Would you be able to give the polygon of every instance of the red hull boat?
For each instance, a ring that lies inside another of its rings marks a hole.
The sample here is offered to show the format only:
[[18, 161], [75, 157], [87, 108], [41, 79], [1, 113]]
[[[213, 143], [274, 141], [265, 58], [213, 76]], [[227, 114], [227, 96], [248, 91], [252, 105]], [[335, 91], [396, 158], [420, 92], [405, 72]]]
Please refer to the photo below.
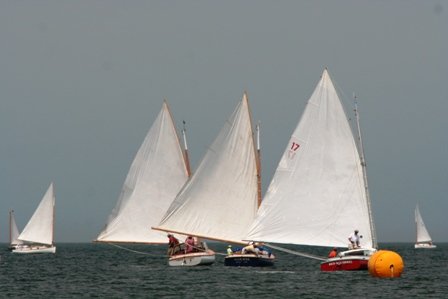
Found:
[[350, 271], [367, 270], [370, 257], [377, 249], [370, 249], [360, 248], [346, 251], [339, 253], [337, 257], [329, 258], [321, 263], [321, 271]]

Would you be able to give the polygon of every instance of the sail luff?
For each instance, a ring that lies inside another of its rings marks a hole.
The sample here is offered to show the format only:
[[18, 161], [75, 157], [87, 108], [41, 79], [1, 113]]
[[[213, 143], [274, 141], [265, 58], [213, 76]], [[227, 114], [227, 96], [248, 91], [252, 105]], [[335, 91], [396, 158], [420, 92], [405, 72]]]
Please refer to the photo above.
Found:
[[260, 128], [260, 124], [258, 123], [256, 127], [256, 132], [257, 134], [256, 145], [254, 139], [255, 137], [252, 130], [253, 126], [252, 115], [252, 110], [250, 107], [249, 99], [247, 91], [244, 91], [243, 95], [243, 99], [247, 102], [249, 116], [250, 126], [252, 134], [252, 139], [254, 152], [256, 159], [257, 184], [257, 208], [261, 205], [262, 197], [262, 190], [261, 157], [260, 132], [259, 130]]

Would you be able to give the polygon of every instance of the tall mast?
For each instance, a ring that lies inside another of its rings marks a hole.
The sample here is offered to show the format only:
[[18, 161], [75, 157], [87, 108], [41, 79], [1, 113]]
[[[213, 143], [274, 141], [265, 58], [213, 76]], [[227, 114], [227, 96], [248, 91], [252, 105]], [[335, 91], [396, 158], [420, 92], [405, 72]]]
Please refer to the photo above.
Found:
[[257, 163], [257, 177], [258, 195], [258, 199], [257, 203], [259, 208], [261, 204], [261, 194], [262, 193], [261, 186], [261, 155], [260, 136], [260, 123], [259, 121], [256, 127], [257, 137], [257, 159], [256, 157]]
[[53, 201], [53, 216], [52, 233], [52, 244], [50, 245], [54, 245], [54, 232], [55, 216], [55, 197], [54, 188], [54, 184], [52, 181], [51, 186], [52, 184], [52, 189], [53, 193], [52, 191]]
[[12, 242], [12, 213], [15, 211], [11, 210], [10, 209], [9, 216], [9, 235], [10, 245]]
[[186, 135], [186, 123], [187, 122], [183, 121], [183, 126], [182, 133], [184, 144], [184, 151], [185, 161], [187, 172], [188, 177], [192, 176], [191, 175], [190, 162], [189, 163], [188, 149]]
[[367, 174], [366, 167], [367, 169], [365, 158], [364, 148], [362, 138], [361, 136], [360, 121], [357, 105], [357, 98], [354, 93], [354, 110], [356, 118], [357, 129], [358, 137], [358, 141], [360, 149], [360, 154], [361, 164], [363, 172], [363, 177], [366, 197], [367, 201], [367, 205], [369, 217], [369, 221], [372, 238], [372, 244], [373, 248], [377, 248], [377, 244], [376, 233], [374, 224], [370, 196], [368, 186]]

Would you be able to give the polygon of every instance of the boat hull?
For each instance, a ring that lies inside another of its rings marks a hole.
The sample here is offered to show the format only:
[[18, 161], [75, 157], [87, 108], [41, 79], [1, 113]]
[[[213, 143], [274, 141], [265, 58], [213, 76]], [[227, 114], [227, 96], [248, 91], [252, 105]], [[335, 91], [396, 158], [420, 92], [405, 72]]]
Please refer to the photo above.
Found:
[[249, 267], [262, 267], [273, 266], [274, 264], [275, 258], [273, 255], [269, 256], [261, 255], [257, 256], [254, 254], [232, 254], [234, 255], [229, 255], [225, 257], [225, 261], [224, 262], [225, 266]]
[[56, 247], [54, 246], [27, 246], [23, 247], [17, 247], [13, 249], [12, 250], [13, 253], [25, 254], [44, 253], [53, 253], [53, 255], [56, 251]]
[[331, 272], [332, 271], [353, 271], [368, 270], [368, 263], [370, 258], [372, 254], [376, 252], [376, 249], [370, 248], [359, 248], [341, 252], [336, 256], [338, 257], [330, 258], [321, 263], [321, 271]]
[[432, 249], [437, 247], [437, 246], [432, 244], [426, 243], [417, 243], [414, 245], [415, 249]]
[[178, 254], [170, 257], [168, 262], [169, 266], [193, 266], [210, 265], [214, 263], [215, 261], [215, 252], [211, 250], [208, 250], [204, 252], [198, 252], [183, 254]]
[[337, 257], [335, 258], [331, 258], [321, 263], [321, 271], [351, 271], [368, 270], [368, 262], [370, 257]]

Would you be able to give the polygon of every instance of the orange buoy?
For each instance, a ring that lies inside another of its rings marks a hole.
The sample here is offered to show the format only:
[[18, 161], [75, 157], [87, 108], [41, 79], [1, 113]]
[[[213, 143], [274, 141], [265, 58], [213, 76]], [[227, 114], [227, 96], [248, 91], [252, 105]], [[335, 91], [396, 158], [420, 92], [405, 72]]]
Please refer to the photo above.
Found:
[[402, 272], [404, 268], [404, 264], [402, 259], [400, 255], [395, 252], [386, 250], [380, 250], [373, 254], [370, 258], [368, 264], [368, 269], [370, 274], [375, 277], [385, 278], [389, 278], [400, 277]]

